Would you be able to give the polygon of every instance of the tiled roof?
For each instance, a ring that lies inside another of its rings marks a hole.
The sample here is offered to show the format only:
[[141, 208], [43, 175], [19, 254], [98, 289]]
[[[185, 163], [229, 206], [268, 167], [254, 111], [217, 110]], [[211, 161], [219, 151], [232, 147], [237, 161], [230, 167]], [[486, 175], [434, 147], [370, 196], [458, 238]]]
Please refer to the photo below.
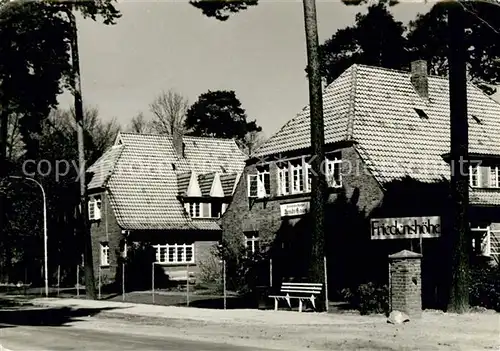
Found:
[[182, 173], [178, 173], [177, 176], [177, 180], [178, 192], [181, 196], [187, 192], [189, 185], [191, 176], [191, 172], [184, 172]]
[[186, 158], [189, 162], [190, 168], [198, 174], [203, 174], [212, 172], [229, 173], [237, 173], [242, 171], [241, 164], [245, 162], [247, 157], [239, 148], [233, 139], [227, 139], [200, 137], [184, 136], [183, 141], [185, 144], [185, 154]]
[[470, 204], [478, 206], [500, 206], [500, 193], [495, 189], [484, 189], [472, 188], [469, 193], [469, 200]]
[[215, 173], [208, 173], [206, 174], [198, 175], [198, 181], [202, 196], [210, 196], [210, 190], [211, 192], [213, 182], [215, 177]]
[[[116, 157], [107, 184], [111, 204], [121, 228], [130, 230], [145, 229], [162, 230], [166, 229], [185, 230], [193, 229], [212, 230], [220, 230], [218, 224], [211, 220], [192, 220], [185, 211], [181, 203], [177, 198], [178, 191], [189, 183], [189, 179], [186, 175], [199, 168], [201, 162], [205, 168], [212, 168], [211, 171], [219, 171], [221, 166], [233, 172], [239, 172], [243, 170], [245, 158], [233, 140], [222, 140], [211, 138], [199, 138], [185, 137], [185, 158], [181, 158], [176, 155], [170, 135], [154, 135], [122, 133], [118, 136], [116, 144], [121, 151], [120, 156]], [[97, 168], [92, 165], [89, 172]]]
[[225, 197], [226, 196], [232, 196], [234, 187], [238, 177], [238, 173], [231, 173], [227, 174], [221, 174], [220, 177], [221, 182]]
[[89, 190], [97, 189], [104, 187], [106, 182], [111, 174], [114, 166], [122, 151], [123, 147], [119, 145], [114, 146], [105, 152], [92, 166], [88, 168], [87, 172], [92, 173], [92, 176], [87, 186]]
[[[428, 76], [429, 94], [429, 101], [422, 99], [417, 93], [410, 81], [410, 73], [382, 68], [359, 65], [353, 65], [347, 70], [325, 90], [323, 98], [324, 106], [325, 143], [332, 143], [344, 140], [353, 140], [359, 153], [379, 182], [384, 183], [409, 176], [422, 182], [432, 182], [449, 178], [449, 165], [442, 159], [442, 155], [449, 152], [450, 119], [448, 78]], [[470, 83], [467, 87], [469, 116], [469, 152], [490, 155], [500, 155], [500, 105]], [[310, 147], [310, 127], [309, 108], [306, 108], [265, 143], [256, 151], [255, 156], [261, 157]], [[428, 117], [427, 119], [419, 117], [415, 109], [422, 109]], [[472, 116], [477, 117], [482, 123], [477, 122]]]

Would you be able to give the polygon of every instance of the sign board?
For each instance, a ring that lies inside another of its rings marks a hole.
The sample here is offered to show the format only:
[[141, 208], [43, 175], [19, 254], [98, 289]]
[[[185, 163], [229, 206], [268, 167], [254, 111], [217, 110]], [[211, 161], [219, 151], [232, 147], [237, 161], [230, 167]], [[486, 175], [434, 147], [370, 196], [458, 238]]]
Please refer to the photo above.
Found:
[[302, 215], [308, 212], [310, 208], [310, 203], [308, 202], [298, 202], [296, 203], [292, 203], [284, 204], [280, 205], [281, 217], [293, 216]]
[[441, 221], [439, 216], [433, 216], [431, 217], [414, 217], [392, 218], [377, 218], [371, 219], [371, 240], [382, 239], [408, 239], [431, 238], [441, 237]]

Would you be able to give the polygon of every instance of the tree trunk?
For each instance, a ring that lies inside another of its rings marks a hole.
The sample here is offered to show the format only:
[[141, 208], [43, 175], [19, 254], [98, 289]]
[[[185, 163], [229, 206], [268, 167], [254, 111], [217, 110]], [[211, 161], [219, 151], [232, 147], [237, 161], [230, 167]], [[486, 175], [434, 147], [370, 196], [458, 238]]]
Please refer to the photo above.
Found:
[[323, 115], [322, 84], [320, 72], [320, 64], [318, 52], [318, 38], [315, 0], [303, 0], [308, 66], [310, 110], [311, 138], [311, 153], [312, 157], [311, 166], [312, 171], [311, 212], [312, 223], [311, 242], [311, 252], [309, 272], [309, 278], [315, 282], [323, 282], [324, 278], [324, 267], [323, 263], [324, 251], [324, 230], [325, 178], [321, 168], [324, 158], [324, 130]]
[[[451, 218], [452, 230], [446, 239], [448, 246], [451, 272], [450, 279], [450, 289], [448, 305], [448, 310], [453, 312], [462, 313], [468, 310], [469, 306], [468, 278], [469, 270], [469, 253], [471, 244], [469, 240], [469, 226], [467, 212], [469, 199], [468, 188], [468, 175], [469, 171], [468, 144], [467, 95], [464, 32], [464, 15], [462, 6], [458, 2], [450, 4], [448, 18], [450, 33], [449, 58], [450, 119], [451, 169], [451, 191], [452, 209]], [[463, 163], [464, 159], [468, 162]]]
[[[5, 230], [6, 226], [6, 195], [3, 190], [3, 186], [0, 186], [0, 240], [2, 245], [0, 245], [4, 252], [4, 259], [2, 263], [3, 267], [3, 276], [2, 278], [8, 281], [11, 262], [9, 256], [10, 256], [9, 247], [7, 240], [7, 234]], [[7, 108], [1, 108], [0, 117], [0, 183], [2, 183], [8, 174], [7, 148], [8, 130], [8, 120], [9, 114]]]
[[92, 241], [88, 216], [88, 207], [86, 190], [85, 171], [84, 125], [82, 99], [79, 61], [78, 42], [76, 21], [71, 9], [67, 11], [73, 28], [72, 43], [71, 52], [72, 50], [73, 76], [73, 87], [75, 114], [77, 129], [79, 164], [80, 200], [80, 216], [81, 234], [83, 237], [85, 272], [85, 284], [87, 297], [93, 299], [97, 298], [95, 286], [95, 279], [93, 266]]

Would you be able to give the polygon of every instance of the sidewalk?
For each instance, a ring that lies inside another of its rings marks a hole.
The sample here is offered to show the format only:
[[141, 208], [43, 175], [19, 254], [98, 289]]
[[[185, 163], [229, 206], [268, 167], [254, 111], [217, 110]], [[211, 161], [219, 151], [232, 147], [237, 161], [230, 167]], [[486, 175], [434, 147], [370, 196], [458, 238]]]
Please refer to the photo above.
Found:
[[131, 316], [151, 318], [191, 320], [216, 323], [246, 324], [297, 325], [338, 325], [375, 323], [378, 318], [382, 322], [386, 321], [383, 316], [375, 316], [368, 318], [355, 315], [343, 315], [322, 313], [306, 312], [264, 310], [242, 309], [225, 310], [170, 306], [152, 305], [98, 300], [43, 298], [37, 298], [28, 301], [36, 306], [81, 308], [102, 309], [108, 310], [100, 313], [102, 315], [109, 315], [117, 318]]

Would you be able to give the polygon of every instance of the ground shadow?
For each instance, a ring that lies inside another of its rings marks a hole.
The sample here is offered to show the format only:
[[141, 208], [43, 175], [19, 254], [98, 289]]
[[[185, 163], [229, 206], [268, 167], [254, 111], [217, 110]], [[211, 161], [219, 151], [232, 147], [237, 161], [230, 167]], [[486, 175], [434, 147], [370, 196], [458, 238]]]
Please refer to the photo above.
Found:
[[[257, 307], [255, 301], [251, 299], [242, 297], [228, 297], [226, 300], [226, 309], [244, 309], [255, 308]], [[224, 309], [224, 298], [213, 298], [209, 299], [206, 299], [194, 301], [189, 304], [190, 307], [212, 309]], [[181, 304], [176, 304], [176, 306], [187, 306], [183, 303]]]
[[35, 306], [27, 302], [19, 302], [10, 300], [0, 299], [0, 324], [2, 327], [17, 326], [63, 326], [69, 323], [78, 321], [78, 318], [85, 317], [94, 316], [104, 311], [116, 309], [117, 308], [82, 308], [60, 307], [47, 307]]

